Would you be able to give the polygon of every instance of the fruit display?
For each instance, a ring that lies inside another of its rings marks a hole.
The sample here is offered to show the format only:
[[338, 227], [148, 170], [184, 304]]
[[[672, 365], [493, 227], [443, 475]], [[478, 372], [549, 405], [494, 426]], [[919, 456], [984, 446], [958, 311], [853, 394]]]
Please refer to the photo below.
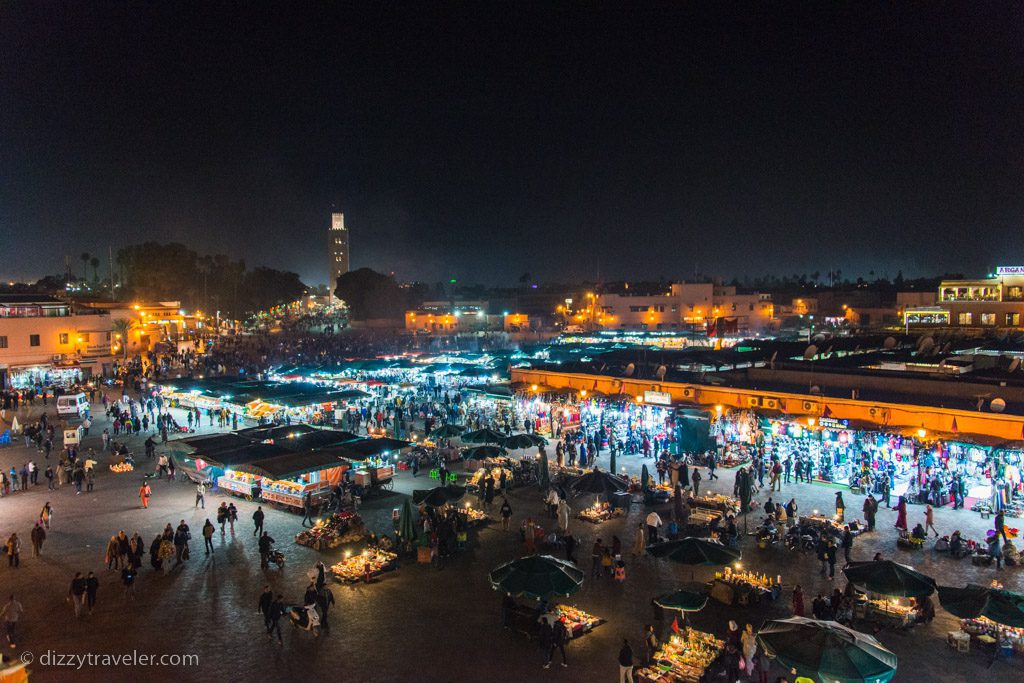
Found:
[[734, 514], [738, 513], [740, 506], [739, 501], [730, 497], [718, 494], [711, 494], [694, 498], [691, 504], [697, 507], [720, 510], [728, 514]]
[[682, 633], [672, 636], [655, 655], [653, 664], [638, 671], [641, 680], [657, 681], [659, 683], [697, 683], [702, 677], [706, 669], [714, 662], [724, 649], [724, 641], [717, 639], [712, 635], [687, 627]]
[[134, 469], [133, 465], [129, 463], [121, 463], [119, 464], [111, 464], [109, 467], [112, 472], [121, 473], [132, 472]]
[[469, 525], [474, 525], [483, 523], [490, 520], [482, 510], [467, 506], [458, 510], [459, 514], [463, 516]]
[[615, 516], [614, 512], [609, 503], [603, 503], [595, 502], [595, 505], [582, 509], [578, 514], [579, 518], [592, 523], [599, 524]]
[[498, 467], [491, 468], [481, 468], [475, 472], [468, 482], [466, 486], [479, 488], [482, 485], [485, 475], [489, 472], [495, 483], [499, 482], [503, 471], [507, 481], [511, 482], [513, 478], [512, 472], [506, 468]]
[[361, 553], [345, 558], [336, 564], [331, 566], [330, 570], [337, 580], [343, 582], [357, 582], [365, 579], [367, 575], [373, 576], [395, 568], [397, 559], [397, 554], [374, 548], [368, 548]]
[[322, 550], [326, 548], [333, 548], [344, 543], [358, 542], [366, 537], [366, 529], [360, 516], [351, 512], [333, 513], [325, 518], [317, 521], [312, 528], [303, 530], [296, 535], [295, 539], [296, 543]]
[[583, 634], [604, 623], [604, 620], [574, 607], [566, 605], [560, 604], [554, 607], [559, 619], [564, 623], [571, 636], [575, 638]]

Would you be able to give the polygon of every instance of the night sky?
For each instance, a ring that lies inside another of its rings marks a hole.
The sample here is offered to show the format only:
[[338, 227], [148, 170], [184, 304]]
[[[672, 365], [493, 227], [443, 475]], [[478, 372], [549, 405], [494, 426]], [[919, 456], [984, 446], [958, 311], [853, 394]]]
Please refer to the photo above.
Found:
[[352, 265], [396, 272], [398, 278], [512, 284], [526, 271], [539, 280], [643, 278], [807, 273], [841, 267], [845, 275], [980, 273], [995, 265], [1024, 263], [1024, 4], [952, 3], [643, 3], [567, 5], [546, 3], [336, 3], [332, 2], [214, 3], [5, 0], [0, 15], [0, 277], [31, 278], [62, 270], [64, 253], [80, 271], [78, 254], [150, 239], [185, 242], [202, 252], [221, 252], [300, 273], [308, 283], [326, 282], [326, 232], [332, 208], [343, 211], [352, 234]]

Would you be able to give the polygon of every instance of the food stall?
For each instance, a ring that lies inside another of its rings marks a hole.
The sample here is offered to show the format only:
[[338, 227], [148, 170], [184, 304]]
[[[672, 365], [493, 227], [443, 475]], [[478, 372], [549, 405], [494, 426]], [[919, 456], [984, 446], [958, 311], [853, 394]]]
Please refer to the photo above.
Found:
[[702, 680], [707, 670], [721, 654], [726, 644], [712, 635], [688, 627], [680, 633], [672, 635], [655, 654], [654, 661], [651, 666], [641, 668], [636, 671], [636, 679], [642, 683], [697, 683]]
[[691, 507], [696, 507], [722, 511], [726, 515], [730, 514], [734, 515], [738, 514], [740, 508], [740, 504], [738, 500], [721, 494], [709, 494], [692, 498], [688, 501]]
[[217, 479], [219, 485], [222, 479], [227, 486], [240, 487], [246, 482], [237, 478], [240, 473], [253, 475], [252, 496], [266, 502], [290, 508], [303, 509], [306, 496], [310, 496], [314, 505], [318, 506], [328, 499], [332, 488], [338, 484], [347, 466], [331, 452], [312, 451], [304, 453], [292, 453], [235, 467], [230, 477]]
[[260, 478], [255, 475], [248, 472], [237, 471], [232, 469], [227, 469], [223, 475], [217, 478], [217, 486], [223, 491], [244, 497], [248, 500], [252, 500], [257, 493], [256, 490], [258, 487]]
[[583, 520], [595, 524], [600, 524], [614, 517], [622, 516], [622, 508], [613, 508], [610, 503], [606, 502], [595, 501], [593, 505], [584, 508], [579, 511], [577, 516]]
[[513, 478], [513, 472], [505, 467], [496, 466], [489, 468], [483, 467], [477, 470], [470, 478], [467, 482], [467, 488], [471, 490], [479, 490], [486, 475], [490, 474], [495, 483], [495, 491], [498, 491], [502, 473], [506, 476], [506, 481], [512, 482]]
[[605, 620], [595, 616], [575, 607], [562, 604], [558, 604], [553, 608], [552, 612], [556, 618], [564, 623], [568, 632], [570, 638], [575, 639], [589, 632], [598, 626], [605, 623]]
[[751, 604], [755, 604], [765, 599], [774, 601], [781, 594], [782, 586], [782, 576], [772, 577], [763, 573], [758, 573], [726, 566], [722, 572], [716, 572], [713, 580], [708, 584], [710, 596], [723, 604], [747, 606]]
[[397, 569], [397, 554], [376, 548], [368, 547], [361, 553], [352, 555], [348, 554], [340, 561], [330, 567], [330, 571], [337, 581], [352, 583], [368, 580], [383, 573]]
[[367, 536], [367, 530], [360, 516], [352, 512], [341, 512], [331, 514], [325, 518], [318, 520], [312, 528], [300, 531], [295, 538], [296, 543], [320, 550], [334, 548], [343, 544], [361, 541]]
[[909, 600], [909, 599], [869, 594], [860, 596], [854, 604], [854, 617], [880, 623], [883, 627], [902, 628], [909, 626], [914, 623], [914, 612]]
[[482, 526], [488, 524], [491, 520], [483, 510], [473, 507], [468, 501], [463, 508], [457, 508], [457, 512], [463, 519], [467, 526]]

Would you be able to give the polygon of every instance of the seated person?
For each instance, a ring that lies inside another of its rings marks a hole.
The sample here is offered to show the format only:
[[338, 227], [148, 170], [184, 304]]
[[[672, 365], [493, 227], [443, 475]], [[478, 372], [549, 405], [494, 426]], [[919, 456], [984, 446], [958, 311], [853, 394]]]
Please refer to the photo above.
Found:
[[957, 555], [962, 552], [964, 546], [960, 530], [955, 530], [949, 539], [949, 549], [952, 554]]
[[921, 541], [925, 540], [928, 537], [922, 525], [919, 522], [914, 528], [911, 534], [912, 538]]

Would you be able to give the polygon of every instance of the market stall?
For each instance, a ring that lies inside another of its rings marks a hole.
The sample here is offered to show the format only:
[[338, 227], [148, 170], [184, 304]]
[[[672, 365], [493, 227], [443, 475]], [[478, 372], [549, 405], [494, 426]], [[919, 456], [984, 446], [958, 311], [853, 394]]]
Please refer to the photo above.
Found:
[[734, 515], [738, 514], [740, 508], [740, 504], [738, 500], [721, 494], [710, 494], [691, 498], [687, 501], [692, 507], [703, 508], [720, 511], [726, 515], [730, 514]]
[[312, 528], [300, 531], [295, 538], [296, 543], [320, 550], [324, 550], [336, 547], [343, 544], [358, 542], [364, 540], [368, 534], [365, 526], [360, 516], [352, 512], [340, 512], [331, 514], [324, 518], [317, 521]]
[[595, 524], [600, 524], [613, 518], [622, 516], [623, 512], [622, 508], [613, 508], [611, 504], [607, 502], [594, 501], [596, 502], [592, 505], [584, 508], [579, 511], [577, 515], [580, 519]]
[[776, 600], [782, 592], [782, 576], [772, 577], [763, 573], [758, 573], [726, 566], [722, 572], [716, 572], [714, 578], [708, 585], [710, 596], [723, 604], [747, 606], [758, 603], [764, 600]]
[[397, 569], [397, 554], [383, 550], [371, 547], [358, 554], [348, 555], [338, 562], [330, 567], [330, 571], [337, 581], [351, 583], [362, 581], [368, 581], [383, 573]]
[[707, 671], [724, 650], [725, 643], [712, 635], [688, 627], [678, 634], [673, 634], [654, 655], [654, 661], [650, 666], [641, 668], [636, 671], [637, 680], [643, 683], [697, 683], [703, 679]]
[[308, 494], [315, 507], [321, 505], [330, 495], [331, 489], [339, 483], [346, 467], [333, 453], [312, 451], [305, 453], [294, 453], [238, 466], [230, 473], [217, 480], [219, 485], [223, 479], [225, 486], [245, 489], [246, 479], [239, 479], [240, 475], [252, 475], [253, 482], [250, 495], [263, 501], [291, 508], [303, 509]]

